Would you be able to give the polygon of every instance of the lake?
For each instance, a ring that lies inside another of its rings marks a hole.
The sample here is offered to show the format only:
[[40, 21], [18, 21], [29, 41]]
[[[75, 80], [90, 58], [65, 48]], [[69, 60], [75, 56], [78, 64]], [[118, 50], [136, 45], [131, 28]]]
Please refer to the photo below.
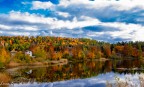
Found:
[[[65, 65], [41, 66], [33, 67], [32, 65], [31, 67], [29, 66], [22, 67], [10, 68], [5, 70], [1, 70], [1, 73], [6, 73], [7, 76], [9, 76], [10, 80], [7, 82], [11, 84], [7, 84], [3, 82], [4, 87], [50, 87], [112, 87], [110, 86], [116, 87], [119, 85], [125, 85], [122, 87], [128, 87], [126, 86], [135, 87], [141, 87], [143, 85], [144, 77], [144, 61], [142, 60], [132, 59], [128, 59], [126, 60], [117, 60], [97, 61], [87, 61], [71, 62]], [[2, 80], [4, 79], [0, 79], [1, 83], [0, 84], [1, 86], [2, 84]]]

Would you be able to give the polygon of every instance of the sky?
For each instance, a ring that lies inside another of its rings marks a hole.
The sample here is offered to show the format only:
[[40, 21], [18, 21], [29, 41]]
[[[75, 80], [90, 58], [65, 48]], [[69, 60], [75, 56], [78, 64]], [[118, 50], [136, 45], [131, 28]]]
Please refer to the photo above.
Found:
[[87, 38], [94, 39], [100, 41], [112, 42], [125, 41], [144, 41], [144, 0], [0, 0], [0, 36], [15, 36], [19, 35], [28, 36], [58, 36], [62, 37], [83, 38]]

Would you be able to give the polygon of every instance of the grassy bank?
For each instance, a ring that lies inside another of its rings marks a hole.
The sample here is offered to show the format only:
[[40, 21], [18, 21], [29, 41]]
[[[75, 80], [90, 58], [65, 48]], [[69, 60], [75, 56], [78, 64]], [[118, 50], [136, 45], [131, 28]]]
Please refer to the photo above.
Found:
[[58, 60], [54, 60], [42, 61], [34, 61], [26, 63], [27, 62], [18, 62], [12, 61], [6, 65], [6, 68], [16, 67], [21, 66], [38, 66], [51, 65], [55, 64], [62, 65], [69, 63], [68, 62], [68, 60], [66, 59], [62, 59]]

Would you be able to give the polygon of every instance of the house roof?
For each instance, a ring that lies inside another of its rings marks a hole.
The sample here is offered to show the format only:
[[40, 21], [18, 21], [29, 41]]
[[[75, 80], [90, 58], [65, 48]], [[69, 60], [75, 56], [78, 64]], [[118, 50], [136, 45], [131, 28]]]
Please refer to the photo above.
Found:
[[33, 51], [27, 50], [24, 52], [31, 52]]

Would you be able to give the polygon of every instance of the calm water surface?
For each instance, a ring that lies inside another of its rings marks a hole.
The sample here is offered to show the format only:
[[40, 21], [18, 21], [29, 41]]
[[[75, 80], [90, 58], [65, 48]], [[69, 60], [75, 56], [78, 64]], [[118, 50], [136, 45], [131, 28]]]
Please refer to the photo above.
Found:
[[44, 66], [46, 67], [29, 67], [13, 68], [5, 70], [5, 73], [8, 73], [12, 79], [11, 80], [12, 84], [8, 86], [13, 87], [106, 87], [108, 83], [112, 83], [112, 84], [116, 83], [117, 79], [121, 81], [128, 81], [129, 83], [134, 85], [140, 87], [140, 83], [139, 78], [140, 76], [144, 77], [144, 73], [143, 75], [144, 69], [144, 61], [140, 60], [110, 60], [106, 61], [97, 61], [77, 62], [73, 62], [69, 63], [66, 65]]

